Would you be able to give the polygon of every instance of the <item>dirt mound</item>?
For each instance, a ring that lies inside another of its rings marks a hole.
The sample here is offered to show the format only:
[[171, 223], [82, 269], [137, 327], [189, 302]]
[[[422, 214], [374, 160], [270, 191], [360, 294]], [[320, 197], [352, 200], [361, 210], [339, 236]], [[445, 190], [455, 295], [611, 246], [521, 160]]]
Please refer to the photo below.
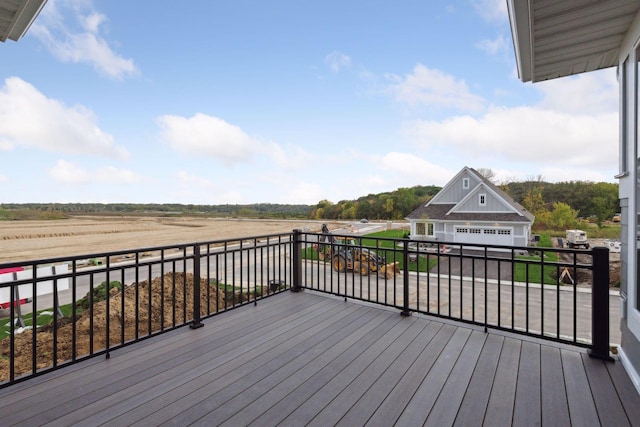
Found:
[[[93, 308], [85, 311], [75, 321], [75, 357], [79, 358], [106, 348], [107, 339], [114, 346], [159, 330], [181, 324], [193, 318], [193, 298], [194, 278], [192, 274], [168, 273], [161, 277], [154, 278], [150, 284], [146, 281], [125, 287], [124, 293], [117, 289], [111, 289], [108, 306], [106, 300], [93, 304]], [[70, 318], [58, 319], [55, 340], [53, 325], [38, 328], [35, 332], [36, 348], [37, 352], [35, 362], [32, 356], [34, 331], [26, 331], [15, 336], [15, 376], [32, 372], [34, 364], [36, 369], [47, 368], [71, 359], [73, 354], [74, 325]], [[201, 295], [201, 314], [225, 307], [225, 297], [223, 292], [217, 293], [219, 288], [203, 279], [200, 281]], [[0, 341], [0, 381], [8, 381], [9, 375], [10, 338]], [[52, 360], [56, 343], [57, 361]]]

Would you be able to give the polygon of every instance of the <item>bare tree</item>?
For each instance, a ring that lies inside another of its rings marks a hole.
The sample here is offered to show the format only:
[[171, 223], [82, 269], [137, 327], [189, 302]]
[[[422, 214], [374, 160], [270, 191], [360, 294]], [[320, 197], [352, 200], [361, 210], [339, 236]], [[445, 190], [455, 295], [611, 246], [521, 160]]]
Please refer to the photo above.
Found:
[[488, 168], [477, 168], [476, 171], [486, 179], [492, 182], [496, 176], [492, 169]]

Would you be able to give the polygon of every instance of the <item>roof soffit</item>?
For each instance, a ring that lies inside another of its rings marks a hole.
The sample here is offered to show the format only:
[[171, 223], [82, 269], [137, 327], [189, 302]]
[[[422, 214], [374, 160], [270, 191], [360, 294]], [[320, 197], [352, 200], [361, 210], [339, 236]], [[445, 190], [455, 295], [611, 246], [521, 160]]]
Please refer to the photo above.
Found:
[[640, 8], [640, 0], [610, 0], [606, 1], [592, 0], [532, 0], [526, 1], [508, 0], [508, 7], [519, 75], [522, 80], [535, 82], [616, 66], [621, 46]]
[[26, 32], [40, 12], [47, 0], [0, 0], [0, 41], [4, 42], [8, 39], [16, 41], [20, 39]]

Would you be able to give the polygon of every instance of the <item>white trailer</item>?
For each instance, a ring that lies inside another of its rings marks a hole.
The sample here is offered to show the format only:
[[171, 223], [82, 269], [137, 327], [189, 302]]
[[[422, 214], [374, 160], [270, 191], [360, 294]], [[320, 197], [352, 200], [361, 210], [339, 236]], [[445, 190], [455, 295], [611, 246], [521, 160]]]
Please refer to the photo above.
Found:
[[566, 230], [566, 243], [569, 248], [578, 248], [582, 247], [589, 250], [589, 245], [586, 232], [582, 230]]

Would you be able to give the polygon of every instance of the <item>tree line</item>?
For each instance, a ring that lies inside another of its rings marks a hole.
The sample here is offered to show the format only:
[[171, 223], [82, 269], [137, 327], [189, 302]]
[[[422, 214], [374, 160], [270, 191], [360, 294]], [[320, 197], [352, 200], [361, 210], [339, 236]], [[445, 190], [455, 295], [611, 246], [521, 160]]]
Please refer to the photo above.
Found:
[[[258, 203], [241, 205], [237, 204], [208, 205], [186, 204], [76, 203], [29, 203], [21, 204], [7, 203], [0, 205], [0, 220], [23, 219], [57, 219], [72, 215], [94, 214], [105, 215], [167, 215], [272, 218], [305, 218], [323, 220], [344, 220], [365, 218], [371, 220], [402, 220], [411, 212], [427, 202], [442, 189], [438, 186], [415, 186], [408, 188], [400, 188], [394, 191], [367, 195], [354, 200], [343, 200], [336, 203], [323, 199], [315, 205]], [[577, 181], [550, 183], [537, 179], [520, 182], [501, 183], [500, 188], [535, 215], [537, 224], [553, 224], [566, 228], [564, 222], [575, 221], [580, 217], [591, 219], [600, 225], [619, 211], [618, 184], [612, 183]]]
[[502, 189], [536, 216], [536, 225], [540, 228], [562, 229], [571, 228], [581, 219], [588, 220], [602, 226], [605, 220], [611, 219], [619, 210], [619, 187], [617, 183], [613, 183], [581, 181], [572, 181], [556, 183], [549, 183], [539, 179], [522, 182], [513, 182], [501, 185]]
[[228, 217], [269, 218], [279, 219], [290, 218], [308, 218], [312, 206], [308, 205], [262, 203], [254, 204], [233, 204], [211, 205], [183, 204], [160, 204], [104, 203], [26, 203], [22, 204], [10, 203], [0, 204], [0, 220], [21, 219], [57, 219], [67, 217], [71, 215], [122, 215], [129, 214], [133, 215], [176, 216], [205, 216]]

